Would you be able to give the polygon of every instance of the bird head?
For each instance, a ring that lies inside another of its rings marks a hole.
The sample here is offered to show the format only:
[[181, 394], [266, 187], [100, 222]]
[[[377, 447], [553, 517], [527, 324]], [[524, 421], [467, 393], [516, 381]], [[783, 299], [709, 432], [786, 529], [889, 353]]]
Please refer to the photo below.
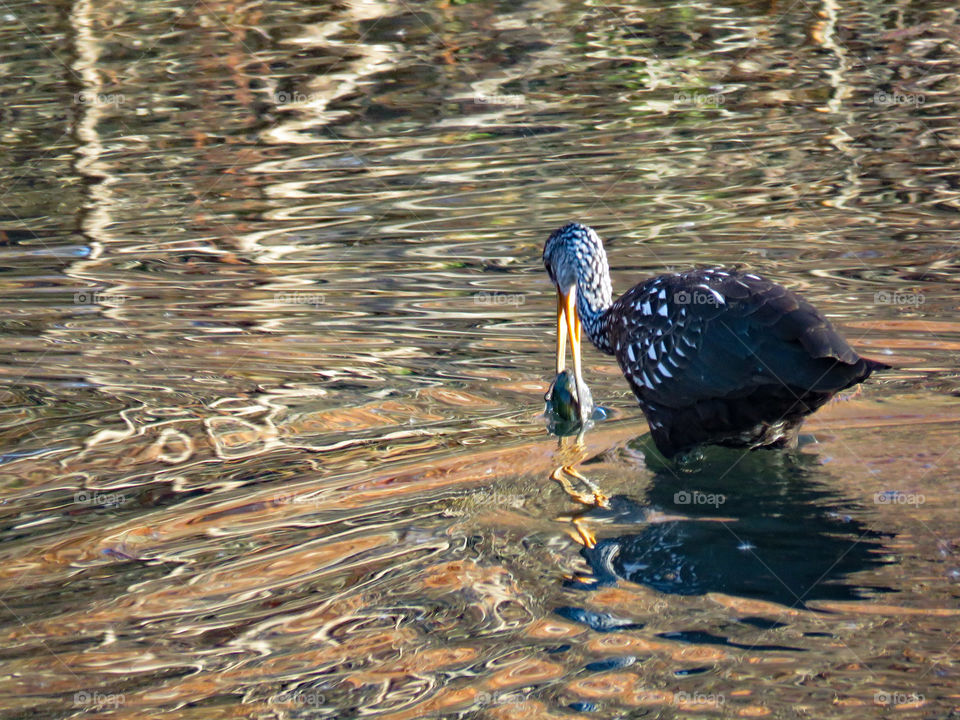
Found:
[[[578, 299], [590, 313], [599, 312], [610, 302], [611, 290], [606, 256], [601, 239], [593, 229], [578, 223], [570, 223], [556, 230], [549, 236], [543, 251], [543, 261], [549, 276], [556, 288], [558, 297], [557, 310], [557, 341], [556, 366], [558, 375], [564, 370], [566, 341], [569, 337], [573, 360], [574, 377], [578, 398], [586, 397], [586, 387], [582, 378], [580, 354], [581, 320], [578, 308]], [[582, 415], [581, 420], [585, 423], [587, 418]]]

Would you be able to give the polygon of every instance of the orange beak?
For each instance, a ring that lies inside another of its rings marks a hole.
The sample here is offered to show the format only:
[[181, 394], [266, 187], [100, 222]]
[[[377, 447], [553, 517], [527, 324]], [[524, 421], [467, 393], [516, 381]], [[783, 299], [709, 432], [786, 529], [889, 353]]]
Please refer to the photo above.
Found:
[[[565, 359], [566, 339], [569, 338], [573, 360], [573, 369], [578, 401], [585, 397], [584, 384], [582, 377], [580, 352], [581, 330], [581, 324], [576, 307], [576, 285], [566, 294], [558, 286], [557, 320], [557, 340], [556, 365], [557, 375], [565, 369]], [[581, 422], [587, 423], [586, 408], [581, 402], [580, 406]]]

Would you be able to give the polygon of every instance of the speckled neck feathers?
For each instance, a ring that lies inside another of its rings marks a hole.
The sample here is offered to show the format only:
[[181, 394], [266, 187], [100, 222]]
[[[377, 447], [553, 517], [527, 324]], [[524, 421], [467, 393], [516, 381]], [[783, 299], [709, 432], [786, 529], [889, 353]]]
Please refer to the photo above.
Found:
[[552, 233], [545, 246], [543, 256], [544, 263], [553, 282], [564, 291], [576, 285], [577, 293], [576, 297], [577, 309], [584, 331], [592, 343], [601, 351], [612, 354], [613, 348], [609, 338], [605, 313], [613, 302], [607, 257], [601, 240], [594, 230], [578, 223], [570, 223]]

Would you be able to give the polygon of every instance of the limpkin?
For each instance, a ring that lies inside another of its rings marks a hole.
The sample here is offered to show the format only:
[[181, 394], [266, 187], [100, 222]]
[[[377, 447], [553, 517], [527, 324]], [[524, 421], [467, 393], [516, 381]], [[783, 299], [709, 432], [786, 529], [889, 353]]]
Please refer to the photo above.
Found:
[[[601, 239], [592, 228], [572, 222], [553, 232], [544, 246], [543, 261], [558, 293], [557, 318], [557, 372], [564, 370], [566, 338], [570, 341], [576, 392], [581, 399], [587, 393], [581, 370], [580, 347], [581, 328], [600, 351], [615, 356], [645, 415], [656, 446], [667, 458], [705, 443], [748, 448], [794, 445], [802, 419], [826, 403], [835, 394], [867, 379], [873, 371], [890, 367], [858, 355], [819, 311], [795, 293], [767, 279], [734, 269], [710, 268], [657, 276], [638, 284], [614, 301], [607, 258]], [[586, 406], [581, 404], [580, 421], [586, 425]]]

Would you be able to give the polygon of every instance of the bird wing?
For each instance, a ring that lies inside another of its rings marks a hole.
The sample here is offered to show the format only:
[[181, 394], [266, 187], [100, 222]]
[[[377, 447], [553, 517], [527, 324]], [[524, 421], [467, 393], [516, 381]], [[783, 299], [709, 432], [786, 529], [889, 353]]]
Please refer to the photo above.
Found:
[[758, 276], [720, 269], [661, 276], [637, 286], [617, 300], [615, 350], [619, 363], [638, 396], [667, 407], [684, 407], [705, 399], [745, 397], [764, 385], [777, 385], [808, 390], [836, 391], [858, 381], [864, 362], [816, 309], [793, 292]]

